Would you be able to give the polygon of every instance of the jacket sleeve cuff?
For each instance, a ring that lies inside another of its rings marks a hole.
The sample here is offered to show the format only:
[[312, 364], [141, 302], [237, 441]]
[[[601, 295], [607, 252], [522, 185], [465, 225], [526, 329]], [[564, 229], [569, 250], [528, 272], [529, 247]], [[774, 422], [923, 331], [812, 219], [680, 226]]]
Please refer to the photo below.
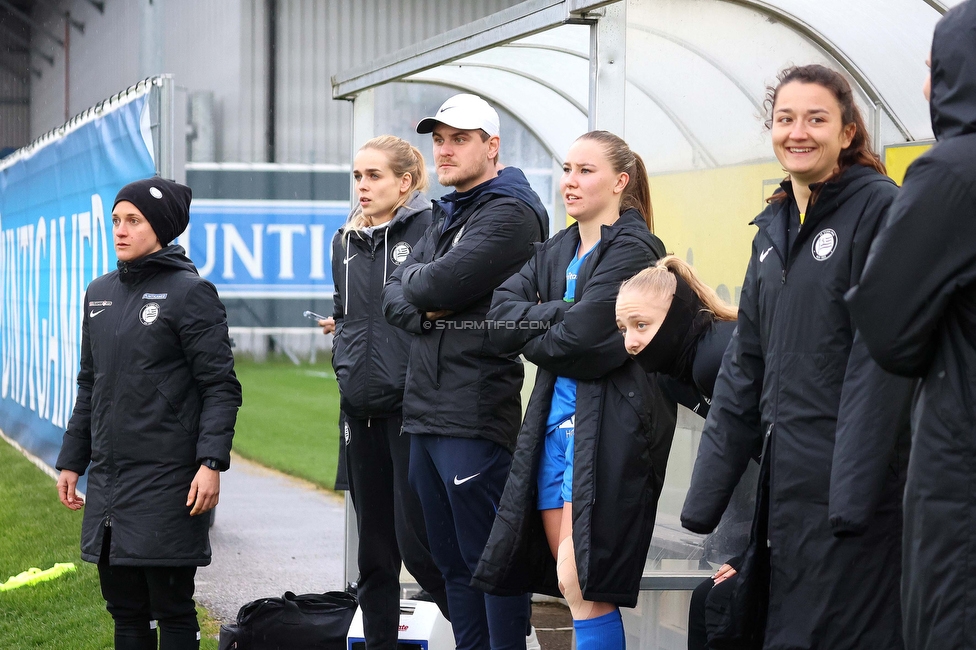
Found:
[[681, 517], [681, 523], [684, 528], [692, 532], [700, 534], [709, 534], [714, 530], [715, 526], [706, 524], [683, 517]]
[[84, 475], [90, 462], [90, 451], [78, 440], [69, 436], [65, 436], [60, 452], [55, 464], [56, 470], [70, 470], [80, 475]]

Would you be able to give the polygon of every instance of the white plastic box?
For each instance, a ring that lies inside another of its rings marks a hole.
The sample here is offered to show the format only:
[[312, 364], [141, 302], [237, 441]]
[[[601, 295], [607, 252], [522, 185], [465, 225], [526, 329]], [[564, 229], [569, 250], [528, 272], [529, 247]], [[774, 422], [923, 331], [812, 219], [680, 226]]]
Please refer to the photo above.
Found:
[[[435, 603], [423, 601], [400, 600], [400, 620], [398, 640], [398, 648], [402, 650], [453, 650], [455, 646], [453, 632], [450, 624], [443, 616]], [[365, 650], [362, 614], [361, 608], [357, 610], [347, 635], [347, 650]]]

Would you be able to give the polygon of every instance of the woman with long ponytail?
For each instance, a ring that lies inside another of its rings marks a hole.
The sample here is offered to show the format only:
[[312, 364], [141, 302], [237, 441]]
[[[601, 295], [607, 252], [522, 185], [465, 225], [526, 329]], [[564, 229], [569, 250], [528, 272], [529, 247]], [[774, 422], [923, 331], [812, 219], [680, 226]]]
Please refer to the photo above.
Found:
[[523, 269], [495, 291], [489, 318], [496, 324], [490, 331], [492, 342], [504, 353], [521, 353], [539, 369], [518, 440], [510, 475], [474, 583], [494, 593], [542, 592], [566, 597], [573, 617], [577, 649], [623, 650], [625, 640], [618, 606], [635, 606], [651, 533], [674, 424], [674, 407], [622, 347], [613, 320], [613, 304], [621, 282], [666, 254], [663, 243], [650, 232], [653, 223], [646, 171], [640, 158], [618, 135], [596, 130], [579, 137], [568, 151], [560, 186], [567, 212], [576, 222], [544, 243]]
[[714, 290], [699, 279], [692, 266], [671, 254], [621, 284], [616, 303], [616, 323], [624, 339], [624, 347], [647, 372], [660, 374], [671, 378], [667, 383], [677, 400], [704, 418], [707, 414], [713, 386], [724, 352], [735, 328], [737, 310], [720, 298]]
[[431, 556], [419, 499], [408, 483], [409, 437], [401, 435], [402, 406], [408, 351], [413, 335], [388, 323], [382, 309], [382, 290], [388, 276], [410, 257], [413, 248], [431, 224], [431, 204], [423, 193], [428, 183], [423, 155], [406, 141], [388, 134], [366, 142], [355, 156], [353, 167], [357, 203], [343, 227], [335, 234], [332, 244], [332, 265], [335, 288], [333, 317], [318, 322], [325, 333], [334, 332], [332, 361], [340, 391], [340, 444], [344, 446], [344, 464], [357, 517], [359, 578], [357, 596], [362, 609], [367, 650], [395, 649], [398, 639], [401, 561], [447, 616], [447, 602], [443, 578]]
[[[616, 319], [626, 349], [646, 372], [656, 374], [665, 393], [703, 418], [707, 417], [716, 378], [724, 355], [736, 327], [737, 310], [720, 298], [713, 289], [700, 280], [692, 266], [670, 254], [623, 283], [617, 296]], [[741, 561], [740, 555], [725, 562], [711, 578], [703, 581], [692, 595], [688, 628], [688, 650], [705, 650], [707, 643], [705, 619], [706, 601], [716, 602], [730, 597]]]

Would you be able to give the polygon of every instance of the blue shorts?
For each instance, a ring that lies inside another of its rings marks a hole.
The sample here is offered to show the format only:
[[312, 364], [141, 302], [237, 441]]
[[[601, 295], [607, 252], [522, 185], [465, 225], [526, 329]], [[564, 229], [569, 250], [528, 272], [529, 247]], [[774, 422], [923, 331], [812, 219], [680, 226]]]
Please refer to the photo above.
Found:
[[537, 478], [538, 494], [537, 506], [539, 510], [557, 509], [562, 508], [564, 503], [572, 501], [572, 486], [574, 447], [575, 418], [572, 417], [547, 432]]

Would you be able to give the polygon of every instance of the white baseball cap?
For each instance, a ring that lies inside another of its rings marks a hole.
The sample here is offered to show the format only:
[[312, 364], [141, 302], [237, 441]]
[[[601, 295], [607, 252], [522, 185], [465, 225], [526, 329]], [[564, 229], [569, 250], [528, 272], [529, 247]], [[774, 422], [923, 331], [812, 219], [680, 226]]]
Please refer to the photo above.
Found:
[[421, 134], [432, 133], [438, 122], [458, 129], [469, 130], [481, 129], [491, 136], [499, 136], [499, 118], [497, 112], [484, 100], [476, 95], [468, 94], [457, 94], [445, 101], [434, 116], [424, 118], [417, 124], [417, 132]]

